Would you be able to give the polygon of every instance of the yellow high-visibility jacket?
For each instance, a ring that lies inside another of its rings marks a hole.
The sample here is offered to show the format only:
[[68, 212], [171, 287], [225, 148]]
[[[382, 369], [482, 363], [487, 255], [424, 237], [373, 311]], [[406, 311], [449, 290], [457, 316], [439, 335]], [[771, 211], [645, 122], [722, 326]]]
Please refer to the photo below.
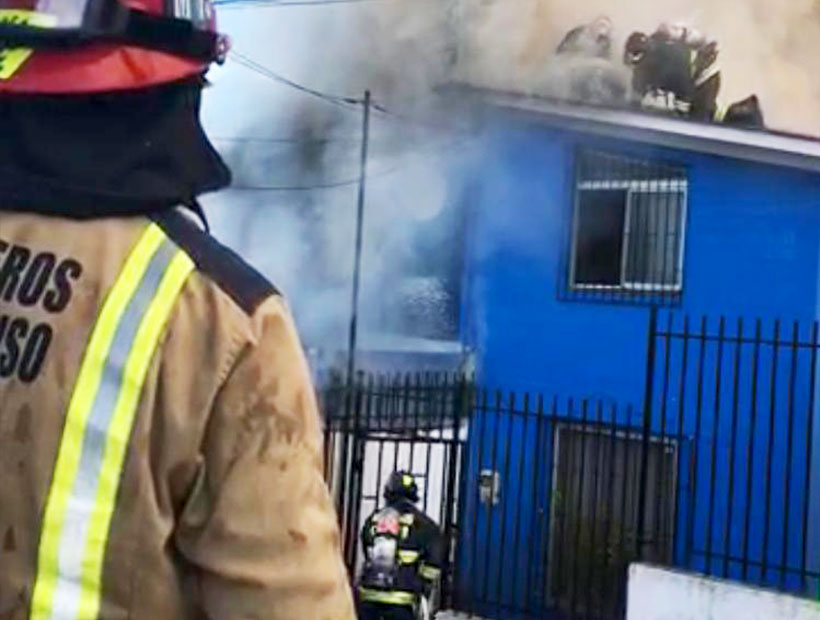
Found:
[[176, 210], [158, 217], [106, 218], [80, 221], [0, 210], [0, 617], [12, 619], [155, 620], [189, 619], [352, 620], [354, 616], [334, 512], [322, 476], [320, 422], [302, 351], [288, 309], [272, 286]]

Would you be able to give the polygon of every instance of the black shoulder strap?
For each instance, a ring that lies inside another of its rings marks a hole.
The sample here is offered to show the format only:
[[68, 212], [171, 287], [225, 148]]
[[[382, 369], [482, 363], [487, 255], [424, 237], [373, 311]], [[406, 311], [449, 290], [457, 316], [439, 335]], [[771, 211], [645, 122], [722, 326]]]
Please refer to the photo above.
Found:
[[270, 297], [279, 294], [278, 290], [263, 276], [250, 266], [234, 252], [221, 244], [197, 226], [184, 215], [176, 210], [168, 210], [152, 215], [151, 219], [157, 223], [173, 241], [189, 255], [201, 272], [209, 277], [248, 314], [252, 315], [263, 302]]

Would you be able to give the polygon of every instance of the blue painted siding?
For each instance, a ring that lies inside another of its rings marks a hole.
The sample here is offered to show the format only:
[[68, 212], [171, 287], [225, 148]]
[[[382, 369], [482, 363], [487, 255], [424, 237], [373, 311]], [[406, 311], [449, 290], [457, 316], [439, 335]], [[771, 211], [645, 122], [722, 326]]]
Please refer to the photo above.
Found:
[[647, 307], [596, 304], [557, 300], [558, 278], [566, 277], [561, 268], [567, 241], [567, 221], [572, 211], [572, 165], [575, 146], [588, 146], [641, 157], [682, 163], [689, 169], [689, 196], [682, 312], [698, 315], [813, 320], [817, 315], [818, 260], [820, 253], [820, 176], [692, 153], [669, 151], [603, 140], [522, 123], [512, 123], [494, 127], [487, 136], [489, 154], [474, 172], [479, 181], [463, 198], [473, 207], [463, 317], [466, 327], [465, 339], [479, 352], [479, 375], [484, 384], [518, 390], [545, 390], [550, 393], [610, 398], [615, 402], [641, 404], [647, 318]]
[[[464, 201], [471, 205], [462, 314], [463, 339], [476, 350], [479, 383], [508, 390], [595, 399], [620, 406], [618, 424], [638, 426], [645, 384], [648, 307], [558, 300], [558, 292], [572, 209], [572, 171], [574, 150], [579, 146], [684, 164], [690, 172], [683, 296], [676, 315], [692, 314], [694, 324], [708, 314], [712, 331], [718, 317], [727, 316], [727, 332], [744, 316], [748, 331], [754, 318], [784, 320], [784, 334], [795, 319], [809, 324], [818, 317], [818, 260], [820, 256], [820, 177], [791, 170], [589, 137], [517, 121], [493, 126], [487, 133], [488, 154], [475, 170], [476, 182], [465, 191]], [[705, 570], [706, 557], [683, 557], [687, 536], [702, 550], [711, 538], [713, 550], [740, 556], [745, 539], [737, 521], [750, 500], [754, 504], [749, 522], [752, 558], [776, 565], [784, 553], [791, 563], [800, 562], [801, 539], [780, 534], [800, 530], [806, 469], [800, 462], [789, 465], [798, 473], [790, 483], [789, 523], [777, 517], [768, 520], [762, 503], [764, 487], [753, 483], [751, 499], [745, 495], [750, 480], [759, 480], [771, 470], [774, 503], [784, 505], [788, 448], [786, 436], [788, 409], [792, 406], [795, 429], [805, 429], [808, 419], [809, 374], [795, 376], [798, 396], [788, 401], [788, 373], [781, 373], [775, 383], [777, 405], [770, 411], [762, 405], [772, 400], [769, 385], [756, 394], [766, 421], [751, 429], [747, 374], [735, 416], [732, 401], [715, 403], [714, 394], [703, 394], [706, 405], [699, 414], [691, 401], [680, 407], [675, 395], [680, 385], [670, 385], [665, 403], [663, 392], [657, 393], [653, 431], [660, 431], [662, 410], [666, 428], [680, 426], [687, 439], [679, 444], [683, 462], [689, 463], [697, 445], [696, 478], [682, 469], [677, 482], [680, 505], [676, 524], [675, 561]], [[545, 561], [532, 555], [549, 540], [549, 506], [554, 455], [553, 429], [536, 421], [512, 423], [491, 411], [477, 414], [473, 424], [467, 469], [468, 489], [476, 490], [479, 470], [494, 467], [503, 472], [501, 505], [490, 510], [472, 492], [465, 498], [462, 535], [479, 532], [478, 538], [460, 549], [460, 588], [503, 605], [480, 611], [501, 617], [504, 600], [519, 605], [545, 587]], [[716, 351], [707, 351], [704, 372], [731, 382], [731, 350], [718, 374]], [[750, 442], [759, 455], [772, 443], [771, 461], [755, 461], [751, 471], [741, 464]], [[738, 464], [732, 481], [721, 475], [711, 484], [709, 466], [726, 471], [732, 454]], [[700, 516], [711, 504], [717, 516], [711, 530]], [[732, 448], [728, 439], [733, 423], [744, 438]], [[728, 576], [743, 577], [741, 565], [729, 562]], [[763, 558], [762, 537], [768, 527], [772, 541]], [[720, 574], [722, 567], [714, 562], [708, 567]], [[740, 363], [750, 369], [750, 359], [742, 356]], [[772, 365], [772, 353], [759, 362]], [[793, 445], [806, 438], [797, 431]], [[666, 354], [661, 342], [658, 365]], [[581, 410], [561, 415], [578, 418]], [[513, 469], [504, 472], [508, 455]], [[788, 355], [778, 362], [788, 369]], [[817, 504], [820, 487], [812, 493]], [[748, 576], [759, 577], [759, 567]]]

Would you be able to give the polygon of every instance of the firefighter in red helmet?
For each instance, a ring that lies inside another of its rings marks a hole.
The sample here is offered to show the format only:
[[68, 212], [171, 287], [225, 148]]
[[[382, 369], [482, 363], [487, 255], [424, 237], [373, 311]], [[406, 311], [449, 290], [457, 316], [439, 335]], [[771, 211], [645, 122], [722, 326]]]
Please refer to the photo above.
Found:
[[0, 0], [0, 331], [0, 542], [0, 616], [6, 618], [107, 620], [115, 618], [353, 620], [354, 610], [338, 543], [338, 526], [322, 475], [319, 418], [299, 340], [286, 304], [273, 286], [205, 232], [197, 197], [229, 184], [230, 173], [205, 136], [198, 118], [205, 69], [225, 57], [227, 41], [217, 33], [210, 0]]

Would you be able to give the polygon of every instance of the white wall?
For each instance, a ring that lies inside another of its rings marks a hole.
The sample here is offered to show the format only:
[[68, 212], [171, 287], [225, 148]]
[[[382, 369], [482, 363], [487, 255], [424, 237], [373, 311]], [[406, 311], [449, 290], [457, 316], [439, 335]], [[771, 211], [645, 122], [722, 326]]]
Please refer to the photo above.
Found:
[[820, 620], [820, 603], [747, 586], [634, 563], [630, 568], [628, 591], [628, 620]]
[[[369, 499], [378, 495], [380, 507], [384, 505], [382, 495], [384, 486], [393, 469], [409, 471], [416, 475], [420, 497], [418, 507], [441, 526], [445, 516], [442, 511], [442, 501], [446, 491], [447, 459], [447, 449], [443, 443], [428, 444], [421, 442], [413, 443], [405, 441], [366, 441], [363, 470], [363, 496], [368, 497], [361, 502], [360, 520], [357, 531], [361, 529], [366, 519], [376, 508], [376, 499]], [[357, 572], [364, 558], [360, 552], [357, 557]], [[435, 431], [430, 433], [431, 438], [442, 438], [441, 432]], [[451, 438], [453, 433], [449, 431], [444, 434], [443, 439]]]
[[[363, 489], [365, 495], [382, 495], [383, 489], [390, 475], [394, 470], [394, 462], [397, 469], [409, 471], [416, 475], [421, 499], [418, 506], [439, 524], [444, 516], [441, 510], [442, 497], [444, 493], [443, 484], [446, 484], [446, 452], [444, 444], [430, 444], [403, 442], [390, 442], [368, 441], [365, 446], [365, 461], [363, 471]], [[364, 500], [363, 504], [362, 521], [376, 508], [375, 501]], [[385, 503], [380, 499], [380, 505]]]

